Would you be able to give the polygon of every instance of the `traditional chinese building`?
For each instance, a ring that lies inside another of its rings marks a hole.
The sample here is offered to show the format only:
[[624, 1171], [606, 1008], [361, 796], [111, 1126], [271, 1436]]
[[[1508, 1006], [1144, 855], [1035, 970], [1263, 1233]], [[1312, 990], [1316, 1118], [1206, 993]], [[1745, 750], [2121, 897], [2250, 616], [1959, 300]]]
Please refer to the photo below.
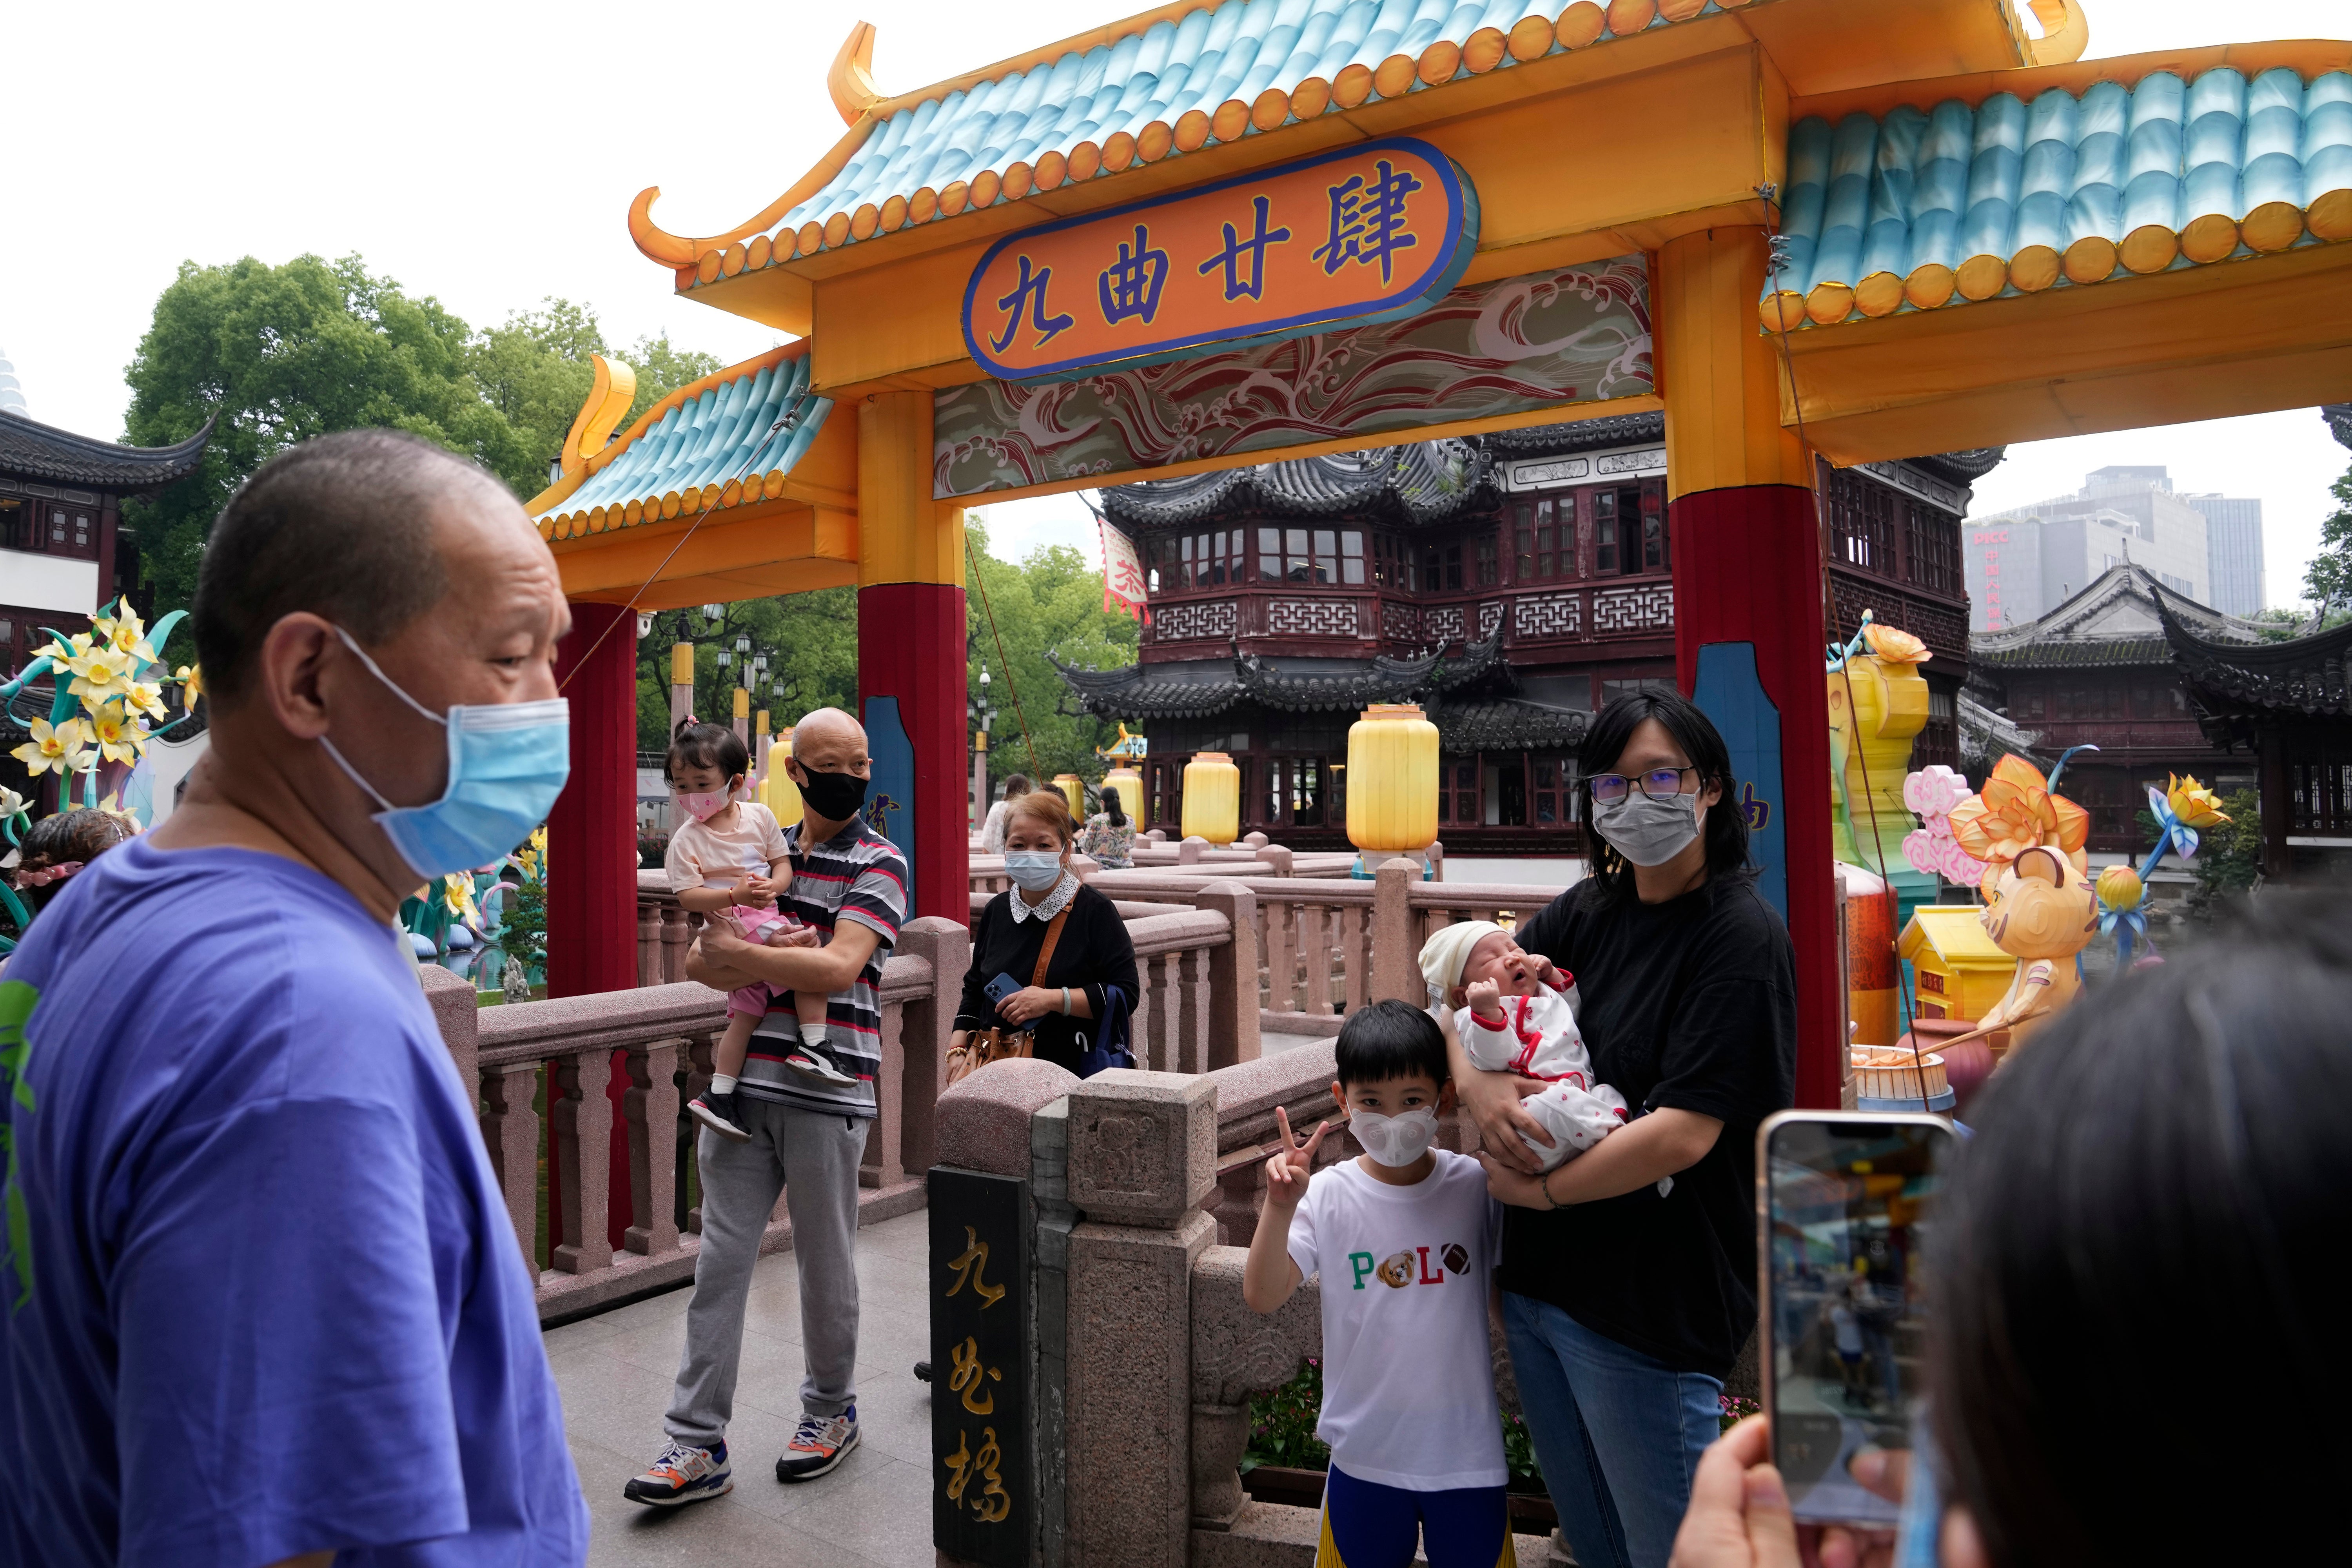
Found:
[[[1453, 850], [1578, 851], [1573, 757], [1591, 712], [1624, 691], [1675, 683], [1674, 555], [1663, 416], [1637, 414], [1107, 488], [1101, 500], [1108, 522], [1132, 537], [1146, 569], [1149, 616], [1138, 665], [1100, 673], [1063, 667], [1064, 679], [1089, 711], [1139, 724], [1150, 742], [1141, 816], [1148, 826], [1177, 829], [1183, 763], [1200, 751], [1227, 752], [1243, 770], [1243, 826], [1307, 847], [1344, 844], [1347, 731], [1367, 703], [1420, 700], [1442, 737], [1440, 834]], [[1829, 576], [1842, 632], [1851, 636], [1864, 609], [1928, 641], [1932, 714], [1916, 759], [1958, 764], [1957, 700], [1967, 671], [1966, 604], [1959, 575], [1959, 528], [1972, 482], [2000, 459], [1998, 449], [1822, 472]]]
[[[16, 673], [49, 638], [46, 628], [69, 633], [87, 629], [87, 616], [122, 593], [135, 590], [138, 580], [136, 542], [120, 528], [120, 500], [159, 489], [195, 470], [210, 436], [210, 423], [182, 444], [158, 448], [131, 447], [58, 429], [24, 416], [20, 398], [13, 405], [0, 401], [0, 679]], [[20, 726], [0, 715], [0, 785], [26, 790], [22, 766], [4, 753], [28, 737]]]
[[2221, 614], [2167, 587], [2142, 566], [2124, 562], [2051, 612], [2022, 627], [1970, 637], [1969, 681], [1978, 700], [2038, 738], [2035, 751], [2053, 757], [2080, 744], [2099, 747], [2067, 763], [2064, 793], [2091, 813], [2090, 850], [2129, 853], [2145, 847], [2136, 817], [2150, 784], [2162, 787], [2168, 773], [2194, 773], [2220, 793], [2256, 787], [2256, 761], [2252, 752], [2216, 754], [2217, 742], [2176, 659], [2172, 628], [2204, 650], [2266, 647], [2263, 625]]

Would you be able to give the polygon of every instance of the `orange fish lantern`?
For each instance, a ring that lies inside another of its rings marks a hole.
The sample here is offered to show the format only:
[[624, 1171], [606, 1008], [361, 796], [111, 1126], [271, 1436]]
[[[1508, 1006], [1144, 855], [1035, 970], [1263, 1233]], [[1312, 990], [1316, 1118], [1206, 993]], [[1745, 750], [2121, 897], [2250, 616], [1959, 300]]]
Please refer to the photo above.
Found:
[[1981, 794], [1954, 808], [1950, 817], [1952, 835], [1969, 854], [1988, 865], [1979, 888], [1988, 900], [1979, 920], [1996, 944], [2021, 961], [2008, 992], [1964, 1039], [2006, 1028], [2016, 1044], [2073, 1001], [2081, 985], [2074, 958], [2094, 939], [2100, 926], [2097, 897], [2086, 875], [2088, 816], [2079, 805], [2053, 792], [2033, 767], [2013, 755], [2000, 760]]

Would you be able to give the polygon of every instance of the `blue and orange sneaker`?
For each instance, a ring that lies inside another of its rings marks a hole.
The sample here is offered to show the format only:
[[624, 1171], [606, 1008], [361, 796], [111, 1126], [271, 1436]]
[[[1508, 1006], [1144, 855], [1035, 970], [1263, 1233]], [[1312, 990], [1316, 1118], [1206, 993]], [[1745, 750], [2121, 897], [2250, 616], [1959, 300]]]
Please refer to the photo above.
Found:
[[709, 1449], [670, 1440], [649, 1469], [626, 1482], [623, 1493], [627, 1500], [656, 1507], [672, 1507], [718, 1497], [732, 1490], [731, 1473], [723, 1440]]
[[776, 1471], [780, 1482], [798, 1482], [815, 1479], [836, 1468], [858, 1442], [858, 1428], [855, 1405], [831, 1417], [804, 1415], [784, 1455], [777, 1461]]

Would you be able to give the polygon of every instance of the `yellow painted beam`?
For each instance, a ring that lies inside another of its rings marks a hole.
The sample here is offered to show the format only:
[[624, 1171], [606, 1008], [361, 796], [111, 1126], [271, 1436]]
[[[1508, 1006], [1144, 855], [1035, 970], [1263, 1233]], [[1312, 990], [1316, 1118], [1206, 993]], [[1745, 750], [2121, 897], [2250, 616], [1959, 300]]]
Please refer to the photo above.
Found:
[[854, 569], [858, 557], [858, 526], [855, 512], [788, 501], [773, 501], [709, 513], [698, 523], [688, 517], [552, 543], [567, 597], [616, 601], [643, 587], [642, 606], [651, 608], [666, 596], [679, 604], [707, 602], [688, 597], [677, 599], [671, 592], [677, 581], [708, 574], [751, 572], [780, 563], [821, 560]]
[[[1670, 499], [1719, 488], [1767, 485], [1811, 486], [1811, 468], [1799, 440], [1780, 426], [1780, 373], [1774, 344], [1755, 331], [1754, 300], [1764, 281], [1768, 243], [1762, 228], [1742, 226], [1678, 237], [1658, 251], [1653, 300], [1655, 354], [1666, 414], [1667, 472]], [[1949, 441], [1917, 450], [1948, 450], [1969, 443]]]
[[892, 583], [965, 584], [961, 506], [933, 500], [933, 396], [927, 390], [877, 393], [861, 405], [858, 429], [859, 584], [862, 587]]
[[[2352, 243], [2319, 246], [2130, 279], [1790, 333], [1789, 342], [1808, 435], [1814, 447], [1841, 464], [2352, 400]], [[1782, 388], [1780, 419], [1793, 426], [1798, 409]]]
[[[658, 612], [708, 603], [725, 603], [856, 584], [855, 564], [826, 560], [810, 559], [771, 563], [760, 566], [681, 577], [665, 577], [654, 589], [634, 601], [635, 608], [647, 612]], [[568, 595], [577, 602], [630, 604], [630, 589], [618, 587]]]

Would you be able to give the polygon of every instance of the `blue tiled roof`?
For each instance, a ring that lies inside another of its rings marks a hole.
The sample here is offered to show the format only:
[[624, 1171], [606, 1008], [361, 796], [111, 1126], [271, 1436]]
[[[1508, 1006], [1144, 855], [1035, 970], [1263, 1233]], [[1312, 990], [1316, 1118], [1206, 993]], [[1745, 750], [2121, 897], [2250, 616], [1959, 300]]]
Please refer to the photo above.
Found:
[[1743, 8], [1752, 0], [1622, 0], [1613, 7], [1546, 0], [1225, 0], [1122, 37], [900, 108], [874, 128], [837, 173], [746, 245], [711, 248], [702, 268], [702, 283], [915, 224], [1095, 174], [1250, 135], [1297, 119], [1405, 94], [1611, 38], [1612, 22], [1636, 32]]
[[794, 344], [682, 389], [669, 407], [590, 458], [592, 472], [575, 491], [539, 515], [542, 533], [559, 540], [699, 510], [706, 505], [731, 506], [774, 496], [824, 423], [833, 404], [811, 392], [809, 358], [803, 344]]
[[[1816, 116], [1790, 127], [1783, 217], [1788, 265], [1779, 282], [1790, 328], [1976, 300], [2352, 238], [2352, 73], [2268, 69], [2252, 79], [2223, 66], [2192, 79], [2159, 70], [2129, 86], [2105, 80], [2077, 94], [2055, 88], [2025, 100], [2004, 91], [1973, 108], [1958, 100], [1846, 116], [1834, 126]], [[1777, 327], [1769, 287], [1763, 315]]]

